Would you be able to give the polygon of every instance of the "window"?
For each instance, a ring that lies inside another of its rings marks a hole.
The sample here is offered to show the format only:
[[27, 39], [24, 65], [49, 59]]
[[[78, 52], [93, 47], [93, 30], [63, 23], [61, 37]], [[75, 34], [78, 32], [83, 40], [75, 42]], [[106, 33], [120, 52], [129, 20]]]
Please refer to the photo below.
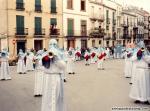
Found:
[[74, 33], [74, 20], [72, 19], [68, 19], [68, 25], [67, 23], [68, 31], [68, 36], [72, 36]]
[[35, 35], [41, 35], [42, 33], [41, 24], [42, 26], [41, 21], [41, 17], [35, 17]]
[[82, 36], [86, 36], [87, 34], [87, 24], [86, 20], [82, 20], [81, 23], [81, 34]]
[[59, 30], [57, 28], [57, 19], [55, 18], [51, 18], [50, 21], [50, 35], [59, 35]]
[[56, 0], [51, 0], [51, 13], [57, 13], [56, 8]]
[[92, 47], [95, 47], [95, 40], [92, 40]]
[[67, 0], [67, 8], [69, 9], [73, 9], [73, 0]]
[[57, 25], [57, 19], [55, 18], [51, 18], [50, 22], [52, 26], [53, 25]]
[[21, 35], [25, 34], [24, 33], [24, 16], [21, 16], [17, 15], [16, 18], [16, 34]]
[[81, 11], [86, 11], [86, 5], [85, 2], [86, 4], [85, 0], [81, 0]]
[[99, 40], [99, 44], [100, 46], [102, 42], [100, 41], [102, 40]]
[[16, 0], [16, 9], [23, 10], [25, 9], [24, 6], [23, 0]]
[[110, 23], [109, 18], [109, 10], [106, 10], [106, 23], [109, 24]]
[[41, 5], [41, 0], [35, 0], [35, 11], [40, 12], [43, 10], [40, 8], [42, 8]]

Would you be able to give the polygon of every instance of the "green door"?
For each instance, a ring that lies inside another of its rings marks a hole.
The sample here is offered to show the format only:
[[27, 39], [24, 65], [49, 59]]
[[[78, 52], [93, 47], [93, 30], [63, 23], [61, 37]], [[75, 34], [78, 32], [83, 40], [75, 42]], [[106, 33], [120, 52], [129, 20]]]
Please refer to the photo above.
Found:
[[35, 17], [35, 34], [37, 35], [41, 35], [42, 33], [41, 24], [42, 26], [41, 21], [41, 17]]
[[18, 16], [17, 14], [16, 19], [16, 30], [17, 34], [22, 34], [20, 35], [24, 34], [24, 16]]
[[73, 36], [73, 19], [68, 19], [68, 36]]

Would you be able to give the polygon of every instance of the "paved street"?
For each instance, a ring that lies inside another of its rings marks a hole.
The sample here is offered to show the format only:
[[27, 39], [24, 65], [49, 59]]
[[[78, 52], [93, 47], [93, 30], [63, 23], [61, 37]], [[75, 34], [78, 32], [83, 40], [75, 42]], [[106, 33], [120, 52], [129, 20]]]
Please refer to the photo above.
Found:
[[[142, 105], [138, 105], [134, 104], [132, 100], [128, 97], [130, 87], [129, 83], [130, 79], [128, 79], [124, 78], [123, 73], [123, 60], [107, 60], [109, 61], [105, 61], [105, 64], [106, 70], [97, 70], [97, 65], [93, 64], [89, 66], [85, 66], [83, 62], [77, 62], [75, 67], [76, 73], [75, 75], [67, 75], [68, 79], [66, 80], [68, 81], [65, 85], [65, 94], [67, 111], [111, 111], [112, 106], [113, 107], [150, 107], [150, 106]], [[34, 81], [34, 72], [29, 72], [28, 74], [22, 75], [16, 74], [16, 67], [11, 67], [12, 79], [11, 81], [0, 81], [0, 111], [40, 111], [41, 103], [41, 98], [37, 98], [33, 97]]]

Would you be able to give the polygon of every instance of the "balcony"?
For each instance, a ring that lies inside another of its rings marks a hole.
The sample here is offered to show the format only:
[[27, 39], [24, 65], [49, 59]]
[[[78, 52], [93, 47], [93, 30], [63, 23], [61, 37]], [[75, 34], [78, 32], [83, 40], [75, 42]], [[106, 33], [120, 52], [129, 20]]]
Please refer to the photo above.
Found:
[[85, 30], [81, 30], [81, 36], [87, 36], [87, 31]]
[[128, 35], [130, 34], [123, 34], [123, 39], [130, 39], [132, 38]]
[[56, 36], [60, 35], [60, 29], [55, 28], [51, 28], [50, 31], [50, 35], [52, 36]]
[[16, 30], [15, 33], [16, 31], [15, 35], [18, 36], [24, 36], [28, 35], [28, 28], [20, 27], [14, 29]]
[[24, 5], [24, 3], [22, 3], [16, 2], [16, 10], [23, 11], [25, 10]]
[[51, 7], [51, 12], [52, 14], [56, 14], [57, 12], [57, 8], [55, 7]]
[[106, 18], [106, 23], [109, 24], [110, 24], [110, 18]]
[[121, 24], [122, 27], [129, 27], [129, 25], [125, 23]]
[[137, 24], [137, 25], [142, 26], [144, 26], [144, 22], [143, 21], [139, 21]]
[[42, 6], [40, 5], [35, 5], [35, 12], [42, 12]]
[[45, 29], [43, 28], [35, 28], [35, 30], [34, 35], [37, 36], [41, 36], [45, 35]]
[[101, 28], [96, 28], [95, 26], [95, 28], [90, 30], [90, 32], [89, 36], [93, 38], [103, 38], [105, 34], [105, 29]]
[[114, 18], [113, 23], [113, 25], [116, 25], [116, 20]]
[[99, 15], [96, 13], [91, 13], [90, 15], [90, 19], [93, 21], [104, 22], [104, 16], [103, 15]]

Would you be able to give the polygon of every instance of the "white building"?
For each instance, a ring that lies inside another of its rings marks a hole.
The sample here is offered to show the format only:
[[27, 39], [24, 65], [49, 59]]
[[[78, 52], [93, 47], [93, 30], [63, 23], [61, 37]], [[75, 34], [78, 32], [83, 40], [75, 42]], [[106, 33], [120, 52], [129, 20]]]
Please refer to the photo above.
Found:
[[63, 0], [63, 31], [65, 39], [64, 43], [64, 47], [65, 49], [70, 47], [77, 48], [77, 47], [79, 48], [83, 47], [81, 48], [87, 48], [88, 39], [87, 39], [88, 34], [87, 30], [89, 30], [88, 15], [88, 0]]
[[104, 26], [106, 35], [105, 36], [104, 41], [105, 39], [104, 44], [104, 46], [109, 46], [107, 47], [113, 46], [117, 43], [115, 43], [116, 39], [116, 34], [117, 30], [116, 23], [116, 17], [117, 19], [116, 15], [117, 9], [117, 5], [114, 1], [106, 0], [105, 0], [103, 1], [104, 5], [104, 13], [105, 17]]
[[89, 33], [90, 31], [89, 35], [88, 46], [89, 48], [94, 47], [98, 47], [100, 44], [102, 47], [103, 43], [103, 36], [102, 31], [99, 30], [103, 30], [104, 31], [103, 23], [104, 21], [104, 13], [102, 0], [89, 0], [88, 10], [89, 20], [89, 30], [90, 28]]

